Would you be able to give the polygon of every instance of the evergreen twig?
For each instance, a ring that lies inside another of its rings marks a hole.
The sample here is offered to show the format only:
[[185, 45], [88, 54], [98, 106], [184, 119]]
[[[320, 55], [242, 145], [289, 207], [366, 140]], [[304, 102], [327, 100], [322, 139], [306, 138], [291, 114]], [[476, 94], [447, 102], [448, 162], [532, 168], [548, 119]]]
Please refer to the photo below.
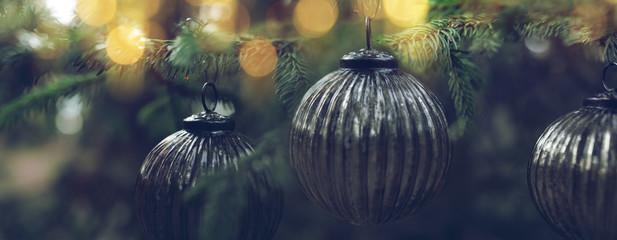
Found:
[[473, 123], [474, 109], [475, 104], [474, 99], [474, 90], [480, 87], [483, 83], [482, 79], [479, 74], [476, 67], [467, 54], [460, 52], [453, 52], [450, 54], [451, 58], [450, 65], [444, 67], [444, 71], [448, 74], [449, 78], [448, 84], [455, 106], [458, 118], [454, 124], [449, 128], [450, 137], [454, 139], [458, 139], [467, 133]]
[[311, 70], [298, 51], [298, 47], [295, 42], [278, 42], [274, 44], [278, 46], [278, 50], [279, 60], [274, 71], [273, 77], [275, 85], [275, 93], [278, 99], [287, 109], [289, 114], [293, 114], [294, 110], [305, 92], [312, 84], [316, 80], [314, 74]]
[[606, 59], [604, 59], [608, 62], [617, 62], [617, 34], [612, 34], [608, 36], [604, 42], [604, 55]]
[[484, 39], [478, 43], [472, 45], [471, 50], [478, 51], [496, 52], [503, 42], [498, 32], [492, 29], [493, 20], [486, 18], [465, 18], [454, 17], [447, 19], [434, 20], [428, 23], [414, 27], [397, 34], [380, 36], [377, 41], [378, 44], [388, 47], [398, 56], [402, 63], [411, 67], [418, 66], [422, 67], [435, 62], [449, 77], [448, 84], [457, 113], [458, 121], [450, 128], [451, 138], [458, 139], [470, 129], [474, 113], [474, 90], [478, 89], [483, 85], [483, 81], [475, 65], [468, 55], [470, 53], [458, 50], [460, 43], [463, 39]]
[[86, 74], [82, 75], [75, 75], [67, 76], [44, 87], [39, 89], [36, 89], [7, 104], [0, 109], [0, 129], [6, 128], [15, 123], [22, 120], [29, 113], [39, 109], [45, 108], [62, 96], [70, 95], [79, 89], [84, 88], [96, 82], [101, 79], [94, 74]]
[[408, 29], [400, 33], [389, 35], [378, 35], [376, 43], [389, 49], [397, 55], [402, 63], [411, 67], [422, 67], [432, 63], [436, 62], [443, 66], [447, 65], [450, 60], [450, 48], [454, 49], [458, 49], [460, 40], [464, 37], [472, 37], [490, 33], [493, 20], [486, 18], [451, 17], [447, 19], [437, 19], [427, 23], [418, 25]]

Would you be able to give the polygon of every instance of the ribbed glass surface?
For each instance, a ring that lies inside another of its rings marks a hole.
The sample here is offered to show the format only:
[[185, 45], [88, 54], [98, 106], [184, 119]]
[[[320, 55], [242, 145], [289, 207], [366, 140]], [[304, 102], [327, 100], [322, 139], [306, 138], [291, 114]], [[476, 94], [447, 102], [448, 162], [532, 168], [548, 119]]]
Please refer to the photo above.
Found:
[[587, 107], [563, 116], [548, 127], [537, 142], [528, 169], [528, 179], [530, 191], [538, 209], [547, 221], [565, 237], [569, 239], [602, 240], [617, 239], [617, 126], [617, 111], [604, 108]]
[[[211, 174], [220, 169], [230, 167], [235, 168], [238, 160], [250, 154], [253, 150], [248, 138], [233, 132], [219, 132], [195, 134], [181, 130], [164, 139], [149, 153], [144, 162], [136, 182], [135, 195], [138, 216], [148, 239], [153, 240], [196, 239], [198, 225], [203, 209], [187, 205], [183, 198], [183, 193], [186, 189], [194, 186], [201, 175]], [[280, 221], [283, 204], [283, 196], [282, 191], [274, 186], [265, 175], [255, 174], [251, 176], [252, 184], [247, 191], [247, 205], [236, 225], [235, 235], [233, 239], [256, 239], [260, 240], [272, 238]]]
[[323, 208], [335, 216], [357, 225], [375, 225], [389, 223], [411, 215], [426, 204], [441, 188], [449, 165], [450, 157], [450, 144], [447, 132], [447, 124], [440, 104], [434, 95], [426, 90], [412, 75], [394, 69], [356, 70], [342, 68], [326, 76], [316, 83], [305, 95], [293, 119], [290, 135], [291, 153], [291, 164], [307, 196]]

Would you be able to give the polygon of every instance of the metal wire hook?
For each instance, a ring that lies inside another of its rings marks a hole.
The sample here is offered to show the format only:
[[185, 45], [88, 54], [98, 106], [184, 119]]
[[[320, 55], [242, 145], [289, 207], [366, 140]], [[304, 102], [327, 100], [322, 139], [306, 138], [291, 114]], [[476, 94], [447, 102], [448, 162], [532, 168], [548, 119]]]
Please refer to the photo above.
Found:
[[607, 70], [612, 66], [617, 66], [617, 62], [610, 62], [604, 69], [603, 71], [602, 80], [603, 87], [608, 91], [613, 91], [616, 89], [612, 88], [609, 88], [606, 82], [606, 78]]
[[[381, 7], [381, 0], [377, 0], [377, 6], [375, 9], [375, 11], [372, 16], [368, 16], [368, 13], [365, 17], [365, 24], [366, 38], [367, 50], [368, 50], [372, 49], [371, 42], [372, 35], [371, 24], [372, 19], [373, 19], [376, 17], [380, 7]], [[363, 11], [364, 13], [364, 5], [362, 5]]]
[[[215, 84], [210, 82], [206, 82], [203, 86], [201, 92], [201, 99], [202, 105], [203, 107], [206, 112], [213, 112], [216, 108], [218, 101], [218, 93], [216, 89]], [[208, 107], [206, 103], [206, 91], [208, 88], [209, 86], [213, 91], [214, 95], [214, 99], [212, 108], [211, 109], [209, 108]]]
[[367, 50], [368, 50], [372, 49], [371, 44], [371, 19], [368, 17], [366, 17], [365, 20], [366, 34], [366, 38]]

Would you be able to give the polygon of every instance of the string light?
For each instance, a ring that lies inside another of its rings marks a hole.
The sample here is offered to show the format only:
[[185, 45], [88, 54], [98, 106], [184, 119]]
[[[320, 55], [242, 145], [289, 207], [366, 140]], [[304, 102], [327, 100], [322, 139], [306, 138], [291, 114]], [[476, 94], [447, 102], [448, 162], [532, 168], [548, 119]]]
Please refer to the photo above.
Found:
[[248, 75], [256, 77], [263, 77], [271, 73], [275, 68], [278, 61], [277, 53], [275, 47], [267, 40], [261, 40], [253, 40], [247, 43], [241, 47], [239, 59], [241, 64], [242, 68]]
[[103, 25], [107, 23], [115, 16], [117, 5], [115, 0], [78, 0], [76, 7], [77, 14], [82, 21], [87, 24], [93, 26], [98, 26]]
[[400, 27], [411, 27], [424, 22], [427, 16], [429, 9], [429, 0], [383, 0], [383, 5], [386, 15], [391, 22]]
[[295, 7], [293, 17], [293, 22], [296, 29], [302, 35], [313, 38], [321, 37], [331, 29], [335, 23], [338, 17], [338, 6], [331, 0], [300, 0]]
[[142, 39], [144, 38], [143, 33], [140, 29], [130, 25], [120, 25], [109, 32], [106, 43], [106, 51], [111, 60], [119, 64], [127, 65], [137, 62], [143, 54], [145, 49], [145, 43]]

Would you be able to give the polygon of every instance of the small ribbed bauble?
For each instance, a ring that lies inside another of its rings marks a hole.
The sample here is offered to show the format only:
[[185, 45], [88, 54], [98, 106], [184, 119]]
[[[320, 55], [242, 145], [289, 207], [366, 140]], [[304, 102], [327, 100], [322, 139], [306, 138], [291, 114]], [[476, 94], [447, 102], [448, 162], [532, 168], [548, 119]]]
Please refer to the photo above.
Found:
[[441, 105], [435, 96], [411, 75], [399, 70], [397, 60], [392, 56], [381, 51], [364, 49], [344, 56], [339, 63], [341, 68], [325, 76], [306, 92], [293, 118], [290, 134], [291, 165], [307, 197], [336, 217], [357, 225], [378, 225], [396, 221], [413, 214], [428, 203], [439, 191], [443, 184], [450, 160], [450, 143], [447, 131], [447, 125]]
[[565, 238], [579, 240], [617, 240], [617, 93], [611, 91], [583, 100], [583, 107], [560, 118], [551, 124], [540, 137], [535, 146], [528, 168], [528, 180], [530, 191], [537, 208], [544, 218], [550, 224]]
[[[202, 176], [215, 174], [225, 169], [236, 168], [240, 160], [252, 152], [253, 148], [248, 138], [234, 131], [235, 125], [231, 119], [213, 112], [201, 112], [183, 120], [184, 128], [161, 141], [147, 156], [138, 175], [135, 190], [137, 214], [148, 240], [188, 240], [197, 239], [199, 224], [221, 224], [219, 223], [200, 223], [204, 209], [202, 205], [196, 206], [185, 202], [184, 192], [195, 185]], [[246, 190], [246, 204], [236, 222], [228, 223], [236, 227], [231, 234], [233, 240], [266, 240], [272, 238], [280, 221], [283, 205], [283, 195], [281, 190], [275, 186], [267, 176], [262, 173], [251, 173], [250, 180]]]

